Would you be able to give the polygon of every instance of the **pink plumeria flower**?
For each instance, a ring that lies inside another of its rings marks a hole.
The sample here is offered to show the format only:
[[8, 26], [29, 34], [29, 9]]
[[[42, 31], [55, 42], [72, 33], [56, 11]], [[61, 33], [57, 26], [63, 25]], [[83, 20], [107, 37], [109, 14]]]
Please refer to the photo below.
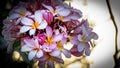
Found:
[[26, 17], [31, 15], [31, 13], [30, 12], [25, 9], [27, 8], [24, 8], [23, 6], [19, 8], [13, 10], [14, 13], [11, 13], [9, 17], [10, 21], [11, 20], [17, 19], [15, 23], [16, 25], [20, 23], [24, 18], [28, 18]]
[[62, 35], [61, 34], [57, 35], [54, 35], [51, 27], [49, 26], [47, 26], [46, 29], [46, 33], [47, 39], [45, 41], [45, 45], [44, 43], [43, 47], [46, 52], [50, 52], [56, 48], [56, 42], [61, 40], [62, 39]]
[[39, 58], [43, 56], [42, 46], [39, 44], [37, 39], [33, 40], [35, 39], [26, 39], [24, 40], [25, 44], [22, 46], [21, 51], [24, 52], [29, 52], [28, 57], [29, 60], [31, 60], [36, 57], [37, 58]]
[[46, 10], [42, 10], [43, 16], [43, 17], [47, 22], [49, 25], [50, 25], [53, 20], [54, 17], [52, 13]]
[[29, 31], [29, 35], [34, 35], [36, 31], [36, 29], [42, 30], [40, 29], [45, 29], [47, 25], [47, 23], [44, 19], [43, 21], [43, 16], [40, 10], [36, 10], [38, 11], [35, 11], [34, 20], [36, 21], [34, 21], [31, 19], [25, 18], [21, 21], [23, 25], [20, 29], [20, 33], [24, 33], [28, 31]]

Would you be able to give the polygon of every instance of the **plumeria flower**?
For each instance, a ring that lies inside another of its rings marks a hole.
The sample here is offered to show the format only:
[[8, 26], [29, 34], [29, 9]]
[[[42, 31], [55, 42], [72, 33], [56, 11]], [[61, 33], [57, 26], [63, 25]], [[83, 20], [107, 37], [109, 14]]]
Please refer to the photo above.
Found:
[[[89, 43], [91, 39], [98, 39], [98, 37], [96, 33], [92, 32], [90, 28], [89, 29], [88, 24], [87, 20], [84, 24], [83, 23], [81, 27], [82, 31], [82, 34], [77, 35], [73, 37], [73, 40], [71, 40], [71, 44], [72, 43], [75, 45], [77, 45], [77, 48], [79, 52], [83, 52], [81, 51], [85, 50], [85, 54], [88, 55], [90, 55], [90, 44]], [[88, 26], [85, 26], [86, 25]]]
[[64, 64], [64, 62], [62, 58], [61, 57], [61, 56], [56, 57], [52, 56], [47, 53], [45, 53], [44, 56], [37, 60], [39, 60], [38, 66], [42, 68], [46, 68], [45, 67], [47, 64], [47, 68], [55, 68], [54, 62], [56, 62]]
[[29, 31], [29, 35], [34, 35], [36, 31], [36, 29], [42, 30], [40, 29], [45, 29], [47, 25], [47, 23], [44, 19], [43, 21], [43, 16], [40, 10], [36, 10], [38, 11], [35, 11], [34, 20], [36, 21], [34, 21], [31, 19], [25, 18], [21, 21], [23, 25], [20, 29], [20, 33], [24, 33], [28, 31]]
[[16, 9], [13, 10], [14, 13], [10, 14], [9, 19], [12, 20], [17, 19], [15, 23], [16, 25], [20, 23], [24, 18], [28, 18], [26, 17], [31, 15], [31, 13], [30, 12], [26, 10], [26, 8], [22, 6], [23, 7], [20, 7]]
[[43, 4], [42, 5], [46, 8], [55, 16], [56, 14], [57, 18], [56, 16], [55, 18], [63, 21], [67, 19], [65, 17], [69, 15], [70, 14], [70, 10], [67, 8], [61, 5], [57, 6], [55, 6], [55, 10], [52, 6], [50, 6]]
[[37, 58], [39, 58], [43, 56], [42, 46], [39, 44], [37, 39], [33, 40], [35, 39], [25, 39], [24, 42], [25, 44], [22, 46], [21, 51], [24, 52], [29, 52], [28, 57], [29, 60], [31, 60], [36, 57]]
[[61, 34], [57, 35], [54, 35], [51, 27], [49, 26], [47, 26], [46, 29], [46, 33], [47, 39], [46, 39], [44, 44], [43, 47], [46, 52], [50, 52], [56, 48], [56, 42], [61, 40], [62, 39], [62, 35]]

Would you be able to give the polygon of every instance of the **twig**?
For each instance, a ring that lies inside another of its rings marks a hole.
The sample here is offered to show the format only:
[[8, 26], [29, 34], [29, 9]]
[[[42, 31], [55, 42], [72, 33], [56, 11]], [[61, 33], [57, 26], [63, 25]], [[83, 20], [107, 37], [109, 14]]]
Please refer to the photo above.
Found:
[[118, 30], [116, 22], [113, 14], [111, 8], [110, 4], [110, 0], [106, 0], [106, 1], [110, 15], [111, 18], [113, 22], [115, 29], [115, 49], [114, 60], [115, 64], [114, 68], [119, 68], [120, 63], [119, 60], [118, 58], [117, 60], [117, 55], [119, 51], [118, 50]]

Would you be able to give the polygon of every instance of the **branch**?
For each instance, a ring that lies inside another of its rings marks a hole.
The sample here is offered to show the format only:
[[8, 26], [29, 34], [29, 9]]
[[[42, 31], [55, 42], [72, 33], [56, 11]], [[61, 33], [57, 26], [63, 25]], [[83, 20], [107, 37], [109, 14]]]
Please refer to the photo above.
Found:
[[116, 22], [113, 14], [111, 8], [110, 4], [110, 0], [106, 0], [106, 1], [110, 15], [111, 18], [113, 22], [115, 29], [115, 49], [114, 60], [115, 64], [114, 68], [119, 68], [120, 62], [119, 63], [120, 60], [118, 59], [117, 58], [117, 54], [119, 53], [118, 46], [118, 30]]

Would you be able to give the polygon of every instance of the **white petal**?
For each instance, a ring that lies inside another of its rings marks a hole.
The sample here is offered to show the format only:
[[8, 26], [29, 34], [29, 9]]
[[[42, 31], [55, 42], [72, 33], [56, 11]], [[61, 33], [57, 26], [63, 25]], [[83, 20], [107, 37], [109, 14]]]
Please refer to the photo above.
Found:
[[39, 23], [43, 22], [42, 21], [42, 17], [43, 19], [41, 11], [39, 10], [35, 12], [35, 21]]
[[25, 45], [23, 46], [22, 46], [21, 50], [22, 52], [31, 51], [33, 49], [31, 48], [26, 45]]
[[20, 17], [20, 15], [16, 13], [15, 13], [11, 15], [10, 14], [9, 19], [14, 19]]
[[53, 8], [53, 7], [45, 5], [46, 4], [42, 4], [44, 7], [51, 11], [55, 10]]
[[28, 26], [22, 26], [20, 29], [20, 33], [22, 33], [26, 32], [32, 28]]
[[18, 25], [22, 19], [23, 18], [18, 18], [16, 22], [15, 21], [15, 25]]
[[78, 38], [79, 41], [83, 41], [82, 38], [83, 37], [79, 34], [77, 38]]
[[65, 56], [65, 57], [70, 58], [71, 56], [71, 54], [69, 50], [65, 49], [62, 51]]
[[85, 45], [81, 45], [83, 44], [79, 45], [78, 46], [78, 51], [81, 52], [85, 47]]
[[37, 51], [31, 51], [30, 53], [29, 51], [28, 58], [30, 60], [32, 60], [35, 56]]
[[25, 17], [26, 18], [24, 18], [21, 20], [22, 24], [27, 25], [32, 25], [33, 23], [34, 22], [30, 19]]
[[65, 8], [66, 9], [62, 9], [62, 10], [58, 12], [61, 16], [66, 16], [70, 14], [70, 10]]
[[54, 51], [53, 51], [49, 54], [52, 56], [58, 57], [60, 54], [60, 50], [56, 50]]
[[39, 58], [43, 56], [43, 51], [41, 50], [39, 50], [36, 55], [38, 59]]
[[36, 29], [31, 29], [29, 32], [29, 34], [30, 36], [35, 34]]
[[87, 47], [85, 47], [85, 53], [88, 57], [89, 56], [91, 52], [89, 48]]
[[39, 25], [38, 29], [45, 29], [47, 26], [47, 22], [44, 20], [41, 24], [40, 22], [40, 27]]

